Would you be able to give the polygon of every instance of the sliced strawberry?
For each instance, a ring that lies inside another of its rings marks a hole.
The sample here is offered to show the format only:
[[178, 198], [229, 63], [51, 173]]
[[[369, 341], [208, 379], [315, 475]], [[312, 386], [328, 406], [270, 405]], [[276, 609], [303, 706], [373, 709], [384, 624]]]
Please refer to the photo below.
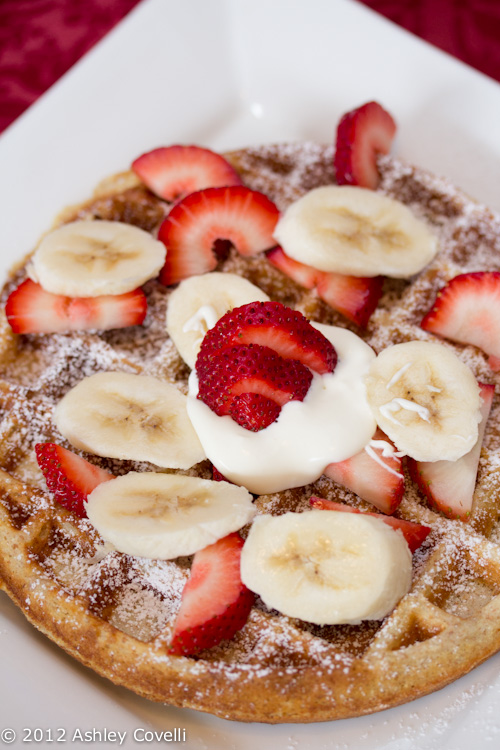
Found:
[[7, 301], [5, 310], [8, 322], [15, 333], [59, 333], [86, 330], [106, 330], [142, 324], [147, 312], [147, 302], [144, 293], [139, 289], [124, 294], [82, 298], [72, 298], [47, 292], [38, 284], [28, 279], [11, 293]]
[[277, 419], [282, 408], [274, 401], [267, 397], [257, 393], [246, 392], [234, 398], [229, 409], [229, 413], [233, 420], [246, 429], [250, 431], [259, 431], [267, 427]]
[[487, 420], [491, 409], [495, 386], [479, 383], [482, 401], [478, 440], [470, 452], [455, 461], [418, 462], [413, 459], [408, 459], [408, 467], [412, 478], [426, 497], [431, 505], [444, 513], [447, 517], [464, 521], [468, 521], [472, 509], [482, 443]]
[[251, 256], [266, 250], [276, 244], [272, 236], [279, 214], [277, 207], [265, 195], [240, 185], [226, 187], [210, 188], [192, 193], [175, 205], [161, 226], [158, 237], [167, 247], [166, 262], [160, 274], [160, 280], [167, 285], [174, 284], [192, 275], [208, 272], [216, 267], [218, 260], [216, 251], [222, 241], [231, 243], [242, 255]]
[[169, 649], [171, 653], [187, 656], [193, 656], [204, 650], [217, 645], [220, 641], [232, 638], [236, 632], [242, 628], [246, 622], [255, 598], [254, 594], [245, 587], [241, 580], [240, 571], [241, 550], [243, 546], [243, 539], [236, 533], [232, 533], [200, 551], [194, 555], [190, 576], [183, 590], [181, 603]]
[[151, 191], [160, 197], [168, 201], [174, 201], [185, 196], [190, 193], [210, 187], [237, 185], [241, 184], [241, 180], [238, 174], [230, 164], [220, 155], [208, 149], [193, 145], [175, 145], [168, 147], [161, 147], [140, 156], [132, 164], [132, 169]]
[[307, 289], [313, 289], [316, 285], [319, 277], [324, 273], [313, 267], [302, 263], [293, 259], [286, 254], [280, 246], [276, 246], [266, 252], [267, 259], [287, 276], [301, 286]]
[[358, 277], [326, 272], [319, 277], [317, 284], [317, 294], [334, 309], [340, 312], [351, 321], [362, 327], [366, 327], [371, 316], [376, 308], [382, 294], [383, 276], [371, 277]]
[[229, 482], [229, 481], [213, 464], [212, 467], [212, 477], [213, 481], [224, 481]]
[[370, 317], [376, 308], [382, 292], [383, 280], [381, 276], [368, 278], [351, 276], [329, 272], [320, 271], [312, 267], [294, 260], [285, 254], [280, 246], [269, 250], [266, 254], [269, 261], [295, 282], [307, 289], [316, 288], [319, 297], [333, 308], [358, 325], [366, 327]]
[[54, 443], [41, 443], [35, 445], [35, 450], [38, 464], [44, 476], [49, 491], [53, 493], [55, 500], [69, 510], [81, 517], [86, 517], [84, 502], [93, 489], [102, 483], [114, 478], [112, 474], [94, 465], [70, 451]]
[[382, 431], [378, 429], [368, 447], [346, 460], [329, 464], [326, 468], [324, 474], [336, 482], [348, 488], [364, 500], [373, 504], [385, 513], [392, 514], [401, 502], [404, 491], [404, 478], [401, 468], [402, 462], [400, 457], [394, 454], [392, 443]]
[[[431, 531], [431, 527], [402, 519], [373, 512], [367, 512], [366, 515], [380, 519], [393, 528], [401, 531], [412, 553], [417, 550]], [[355, 513], [364, 513], [364, 511], [342, 504], [317, 497], [311, 497], [310, 502], [311, 506], [316, 509]]]
[[500, 371], [500, 357], [498, 357], [491, 355], [488, 360], [488, 363], [491, 369], [495, 372], [496, 372]]
[[312, 380], [312, 375], [309, 369], [296, 360], [284, 359], [267, 347], [252, 344], [225, 348], [219, 355], [207, 358], [201, 357], [201, 350], [196, 364], [199, 381], [199, 392], [198, 397], [220, 416], [229, 414], [234, 398], [244, 393], [256, 393], [272, 400], [280, 407], [292, 400], [304, 400]]
[[500, 358], [500, 272], [475, 272], [460, 275], [453, 278], [439, 293], [433, 307], [421, 322], [421, 327], [425, 330], [463, 344], [472, 344], [491, 356], [495, 366], [495, 358]]
[[283, 358], [298, 360], [320, 374], [334, 371], [337, 359], [335, 348], [325, 336], [312, 326], [305, 316], [278, 302], [268, 301], [249, 303], [233, 309], [224, 315], [206, 335], [203, 340], [198, 359], [200, 363], [214, 356], [218, 357], [223, 349], [238, 344], [255, 344], [271, 348]]
[[376, 162], [378, 154], [384, 154], [389, 153], [396, 130], [396, 124], [391, 115], [376, 102], [372, 101], [345, 114], [341, 119], [338, 125], [334, 161], [337, 183], [341, 185], [347, 184], [374, 189], [378, 186], [380, 179]]

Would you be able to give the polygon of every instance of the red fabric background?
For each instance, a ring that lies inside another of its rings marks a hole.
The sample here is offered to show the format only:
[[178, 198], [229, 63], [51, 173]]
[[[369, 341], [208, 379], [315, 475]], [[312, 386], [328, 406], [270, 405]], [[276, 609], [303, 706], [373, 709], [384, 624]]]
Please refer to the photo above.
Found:
[[[0, 0], [0, 132], [6, 127], [137, 4], [139, 0]], [[393, 21], [499, 81], [500, 77], [500, 4], [498, 0], [363, 0], [365, 4]]]

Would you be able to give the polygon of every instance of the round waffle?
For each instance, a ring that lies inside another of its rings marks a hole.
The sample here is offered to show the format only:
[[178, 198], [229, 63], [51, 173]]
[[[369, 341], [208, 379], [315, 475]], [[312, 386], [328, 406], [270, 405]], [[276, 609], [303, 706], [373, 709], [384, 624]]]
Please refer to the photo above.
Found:
[[[357, 716], [404, 703], [435, 690], [460, 677], [500, 649], [500, 539], [498, 530], [500, 403], [494, 401], [483, 444], [473, 510], [468, 523], [450, 520], [430, 509], [409, 476], [397, 516], [432, 526], [432, 532], [413, 558], [412, 589], [384, 620], [357, 625], [317, 626], [270, 611], [258, 599], [245, 626], [234, 638], [193, 658], [170, 656], [167, 649], [183, 586], [189, 574], [190, 558], [156, 562], [110, 551], [87, 520], [79, 519], [52, 501], [36, 464], [34, 444], [50, 440], [71, 448], [54, 427], [53, 410], [60, 398], [86, 375], [108, 370], [148, 374], [174, 382], [186, 392], [189, 372], [165, 331], [165, 312], [171, 290], [154, 280], [145, 285], [150, 310], [144, 326], [107, 332], [15, 336], [2, 319], [0, 381], [0, 525], [1, 529], [0, 572], [1, 586], [35, 626], [81, 662], [111, 680], [153, 700], [205, 711], [227, 719], [267, 722], [310, 722]], [[403, 202], [431, 225], [439, 237], [440, 253], [426, 269], [410, 281], [386, 281], [383, 296], [365, 331], [356, 327], [311, 292], [300, 288], [261, 256], [247, 259], [231, 251], [216, 269], [243, 275], [273, 298], [299, 310], [312, 320], [351, 328], [378, 352], [388, 345], [416, 339], [433, 340], [419, 325], [443, 283], [462, 272], [500, 269], [500, 220], [444, 181], [385, 156], [378, 162], [382, 178], [379, 190]], [[331, 148], [314, 144], [290, 144], [235, 151], [227, 156], [249, 187], [265, 192], [282, 209], [310, 189], [334, 182]], [[128, 172], [102, 183], [89, 203], [65, 210], [58, 223], [83, 218], [125, 221], [155, 233], [168, 208]], [[315, 484], [255, 498], [259, 514], [307, 510], [311, 494], [367, 509], [359, 498], [323, 475]], [[481, 382], [496, 382], [486, 357], [472, 346], [452, 346]], [[116, 474], [158, 469], [149, 464], [85, 457]], [[27, 275], [24, 267], [6, 283], [2, 300]], [[211, 478], [211, 465], [204, 461], [186, 473]]]

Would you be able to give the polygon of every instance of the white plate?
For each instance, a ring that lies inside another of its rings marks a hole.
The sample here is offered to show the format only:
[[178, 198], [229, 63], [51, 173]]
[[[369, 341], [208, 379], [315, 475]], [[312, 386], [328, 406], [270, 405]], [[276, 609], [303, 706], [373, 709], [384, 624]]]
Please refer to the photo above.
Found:
[[[27, 252], [61, 207], [86, 197], [99, 178], [126, 167], [136, 155], [155, 146], [176, 142], [194, 142], [222, 149], [289, 139], [331, 140], [339, 114], [367, 100], [378, 99], [396, 116], [399, 126], [398, 153], [406, 159], [444, 175], [490, 206], [500, 208], [498, 181], [500, 170], [500, 86], [439, 52], [349, 0], [145, 0], [125, 21], [25, 114], [0, 138], [0, 249], [0, 274]], [[0, 594], [0, 729], [13, 728], [18, 736], [15, 746], [34, 728], [44, 731], [42, 747], [59, 737], [58, 728], [65, 729], [65, 743], [76, 744], [85, 739], [98, 747], [119, 746], [109, 731], [128, 733], [122, 747], [144, 746], [166, 742], [140, 734], [141, 728], [159, 732], [185, 728], [187, 741], [171, 744], [196, 750], [248, 750], [260, 747], [276, 750], [466, 750], [498, 741], [500, 685], [498, 656], [439, 693], [375, 716], [318, 725], [249, 725], [227, 722], [195, 712], [154, 705], [93, 675], [29, 627], [4, 594]]]

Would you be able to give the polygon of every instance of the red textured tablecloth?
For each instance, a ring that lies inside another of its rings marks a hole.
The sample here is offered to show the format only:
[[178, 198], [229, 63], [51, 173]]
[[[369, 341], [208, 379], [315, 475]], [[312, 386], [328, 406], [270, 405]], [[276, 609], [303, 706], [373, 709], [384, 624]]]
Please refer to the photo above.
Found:
[[[135, 6], [139, 0], [0, 0], [0, 132], [4, 129]], [[364, 4], [405, 28], [490, 76], [500, 81], [500, 0], [364, 0]]]

